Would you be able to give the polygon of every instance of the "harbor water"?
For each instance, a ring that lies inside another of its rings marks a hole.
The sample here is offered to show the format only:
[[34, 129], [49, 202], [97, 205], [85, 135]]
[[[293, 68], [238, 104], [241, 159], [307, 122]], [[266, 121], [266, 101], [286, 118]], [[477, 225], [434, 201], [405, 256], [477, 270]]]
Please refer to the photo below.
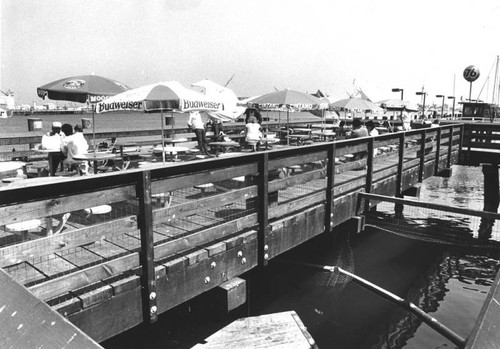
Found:
[[[326, 265], [335, 264], [360, 276], [415, 304], [464, 338], [470, 334], [499, 266], [500, 257], [497, 251], [489, 251], [432, 243], [398, 235], [368, 227], [362, 234], [334, 246], [333, 237], [321, 236], [271, 261], [268, 267], [248, 273], [245, 277], [249, 287], [248, 304], [228, 315], [223, 314], [211, 303], [209, 294], [197, 298], [160, 317], [160, 321], [149, 328], [139, 327], [103, 343], [105, 348], [189, 348], [238, 317], [259, 315], [289, 310], [296, 311], [320, 348], [455, 348], [452, 343], [401, 308], [345, 278], [330, 275], [303, 266], [282, 263], [289, 260]], [[481, 168], [454, 166], [452, 178], [435, 177], [424, 181], [420, 200], [482, 210], [483, 189]], [[446, 227], [448, 217], [441, 224]]]

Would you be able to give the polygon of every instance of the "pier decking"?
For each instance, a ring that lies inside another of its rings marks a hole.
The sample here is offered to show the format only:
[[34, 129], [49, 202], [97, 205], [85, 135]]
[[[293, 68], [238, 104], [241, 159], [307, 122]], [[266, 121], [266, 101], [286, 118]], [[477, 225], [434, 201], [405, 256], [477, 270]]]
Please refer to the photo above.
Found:
[[[434, 175], [458, 162], [464, 125], [451, 125], [346, 141], [319, 143], [312, 145], [183, 163], [146, 170], [137, 169], [86, 177], [60, 178], [54, 182], [7, 186], [0, 188], [0, 226], [40, 218], [41, 226], [28, 232], [32, 239], [25, 241], [5, 230], [0, 238], [7, 246], [0, 249], [0, 266], [18, 282], [26, 287], [39, 299], [47, 303], [95, 340], [102, 341], [141, 323], [155, 321], [157, 316], [186, 301], [258, 266], [263, 266], [282, 253], [356, 216], [357, 193], [362, 192], [398, 196], [425, 178]], [[48, 219], [55, 226], [66, 212], [71, 214], [62, 233], [46, 236]], [[105, 214], [87, 213], [85, 209], [107, 204], [113, 209]], [[368, 154], [362, 160], [347, 162], [335, 161], [360, 152]], [[384, 153], [373, 155], [376, 148], [389, 149]]]

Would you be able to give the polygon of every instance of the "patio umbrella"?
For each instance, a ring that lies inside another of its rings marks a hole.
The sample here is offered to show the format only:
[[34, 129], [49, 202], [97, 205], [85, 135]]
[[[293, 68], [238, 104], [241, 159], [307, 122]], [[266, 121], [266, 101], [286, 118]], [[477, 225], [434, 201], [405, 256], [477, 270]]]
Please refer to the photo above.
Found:
[[208, 97], [220, 100], [224, 103], [224, 109], [219, 111], [208, 112], [208, 115], [216, 119], [223, 121], [234, 121], [240, 117], [245, 111], [246, 107], [238, 105], [241, 102], [233, 91], [210, 80], [206, 79], [207, 80], [202, 80], [190, 85], [192, 86], [202, 88], [202, 93]]
[[37, 88], [37, 93], [39, 97], [43, 99], [47, 98], [53, 100], [62, 100], [83, 103], [90, 103], [92, 106], [93, 145], [95, 153], [95, 129], [94, 104], [106, 98], [123, 92], [129, 89], [129, 87], [117, 81], [99, 76], [95, 75], [81, 75], [57, 80]]
[[[289, 122], [289, 113], [305, 110], [323, 110], [328, 108], [328, 103], [325, 102], [316, 97], [306, 93], [292, 90], [281, 90], [256, 97], [248, 101], [249, 106], [256, 106], [260, 109], [264, 110], [283, 111], [287, 111], [287, 125]], [[289, 130], [287, 128], [287, 134], [289, 134]], [[288, 137], [287, 142], [288, 144]]]
[[345, 99], [339, 100], [331, 104], [330, 103], [330, 107], [336, 109], [341, 109], [355, 111], [362, 111], [366, 114], [369, 110], [374, 113], [382, 113], [383, 109], [376, 104], [363, 98], [358, 98], [352, 97]]
[[[223, 102], [219, 100], [186, 88], [177, 81], [170, 81], [166, 82], [160, 82], [129, 90], [109, 98], [96, 104], [96, 113], [131, 110], [134, 111], [155, 111], [159, 110], [161, 113], [162, 147], [164, 150], [163, 127], [163, 111], [166, 110], [173, 112], [210, 111], [221, 111], [225, 108]], [[165, 160], [163, 151], [163, 161]]]

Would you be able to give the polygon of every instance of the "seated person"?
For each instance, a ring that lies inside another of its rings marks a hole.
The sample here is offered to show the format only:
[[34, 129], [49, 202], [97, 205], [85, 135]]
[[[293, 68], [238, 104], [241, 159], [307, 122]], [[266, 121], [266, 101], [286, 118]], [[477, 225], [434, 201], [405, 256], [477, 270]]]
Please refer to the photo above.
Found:
[[88, 161], [82, 161], [74, 160], [74, 156], [78, 155], [87, 154], [89, 145], [83, 135], [83, 128], [79, 125], [75, 125], [74, 130], [74, 134], [65, 138], [63, 144], [62, 148], [62, 152], [66, 155], [65, 163], [69, 164], [71, 169], [78, 169], [81, 174], [88, 174]]
[[[351, 133], [349, 137], [350, 138], [356, 138], [367, 137], [369, 136], [368, 131], [359, 118], [355, 118], [354, 120], [353, 118], [352, 129]], [[355, 153], [354, 156], [353, 160], [359, 160], [365, 157], [366, 157], [367, 153], [366, 151], [362, 151], [362, 152]]]
[[252, 146], [254, 152], [258, 149], [259, 143], [262, 138], [262, 129], [256, 117], [251, 116], [248, 120], [249, 121], [246, 125], [246, 133], [245, 140], [248, 144]]

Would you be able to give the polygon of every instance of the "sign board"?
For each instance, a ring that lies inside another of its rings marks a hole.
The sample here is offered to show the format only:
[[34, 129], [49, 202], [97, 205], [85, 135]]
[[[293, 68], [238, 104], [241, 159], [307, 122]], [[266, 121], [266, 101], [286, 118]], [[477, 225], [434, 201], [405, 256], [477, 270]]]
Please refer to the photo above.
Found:
[[43, 127], [42, 120], [39, 118], [28, 118], [28, 131], [30, 131], [41, 130]]
[[92, 120], [88, 118], [82, 118], [82, 128], [84, 129], [88, 129], [92, 128]]
[[464, 78], [469, 82], [472, 82], [478, 79], [480, 75], [480, 72], [478, 68], [473, 65], [469, 65], [471, 66], [466, 67], [463, 73]]

